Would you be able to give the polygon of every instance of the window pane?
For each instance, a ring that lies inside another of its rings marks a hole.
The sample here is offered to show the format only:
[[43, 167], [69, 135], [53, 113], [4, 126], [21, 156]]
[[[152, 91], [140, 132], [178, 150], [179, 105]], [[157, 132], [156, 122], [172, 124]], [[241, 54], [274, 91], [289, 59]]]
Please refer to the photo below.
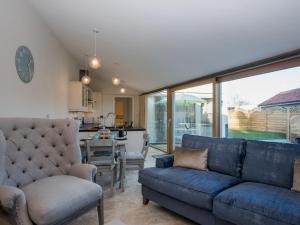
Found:
[[173, 96], [174, 100], [174, 111], [173, 115], [174, 119], [174, 139], [173, 137], [174, 145], [172, 146], [180, 145], [181, 143], [183, 134], [192, 134], [206, 136], [212, 136], [213, 105], [213, 89], [212, 84], [208, 84], [191, 88], [175, 91]]
[[158, 92], [147, 96], [147, 129], [150, 135], [150, 142], [151, 146], [159, 149], [165, 151], [167, 151], [167, 91], [161, 91], [163, 92]]
[[300, 67], [288, 69], [274, 72], [246, 78], [226, 82], [222, 83], [222, 121], [221, 132], [223, 137], [242, 138], [257, 140], [265, 140], [281, 142], [295, 142], [300, 135]]

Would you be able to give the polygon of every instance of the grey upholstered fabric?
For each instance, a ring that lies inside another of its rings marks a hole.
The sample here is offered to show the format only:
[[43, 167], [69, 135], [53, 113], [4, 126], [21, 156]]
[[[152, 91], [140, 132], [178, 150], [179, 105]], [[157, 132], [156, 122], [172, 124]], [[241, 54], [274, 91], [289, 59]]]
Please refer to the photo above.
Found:
[[187, 148], [208, 149], [208, 169], [214, 171], [233, 176], [240, 177], [241, 173], [242, 165], [242, 161], [244, 157], [246, 149], [245, 150], [246, 144], [245, 140], [241, 139], [212, 138], [210, 137], [199, 136], [184, 134], [182, 141], [182, 147]]
[[25, 186], [21, 189], [24, 191], [26, 198], [28, 207], [28, 211], [31, 218], [37, 225], [43, 225], [54, 224], [79, 211], [84, 207], [91, 205], [98, 201], [102, 194], [102, 191], [100, 186], [96, 184], [73, 176], [59, 175], [60, 176], [47, 177]]
[[226, 190], [218, 195], [214, 200], [214, 209], [213, 211], [216, 216], [231, 221], [236, 224], [247, 225], [267, 225], [272, 224], [276, 225], [291, 224], [295, 225], [300, 224], [300, 193], [293, 192], [285, 188], [278, 187], [265, 184], [246, 182]]
[[144, 157], [142, 153], [140, 152], [126, 152], [126, 159], [132, 160], [130, 159], [139, 160], [144, 160]]
[[6, 146], [6, 143], [5, 138], [2, 131], [0, 129], [0, 184], [2, 184], [4, 180], [5, 176], [6, 178], [5, 163]]
[[93, 165], [89, 164], [75, 164], [69, 169], [68, 173], [69, 175], [84, 179], [89, 181], [93, 181], [93, 179], [97, 172], [97, 167]]
[[291, 188], [293, 183], [293, 175], [294, 161], [296, 158], [300, 158], [300, 145], [296, 144], [291, 144], [275, 143], [259, 141], [247, 141], [247, 151], [243, 166], [242, 175], [242, 180], [248, 181], [259, 182], [278, 186], [282, 187]]
[[7, 142], [6, 165], [7, 178], [4, 183], [11, 186], [21, 187], [34, 181], [42, 178], [55, 175], [66, 174], [69, 168], [73, 165], [81, 162], [81, 158], [79, 146], [79, 142], [77, 133], [79, 128], [74, 121], [66, 119], [57, 120], [37, 119], [16, 119], [0, 118], [0, 128], [3, 132]]
[[1, 187], [0, 185], [0, 205], [2, 209], [3, 210], [9, 214], [13, 211], [12, 217], [13, 215], [16, 224], [19, 225], [32, 225], [32, 223], [28, 215], [27, 211], [27, 207], [25, 195], [24, 195], [23, 191], [15, 187], [2, 185]]
[[140, 171], [139, 176], [139, 182], [145, 186], [151, 189], [167, 195], [174, 198], [187, 203], [196, 207], [199, 207], [208, 210], [212, 210], [212, 206], [213, 198], [219, 193], [225, 189], [239, 183], [239, 179], [234, 177], [218, 173], [211, 171], [202, 171], [179, 167], [172, 167], [167, 169], [153, 168], [148, 168]]
[[[20, 188], [26, 187], [26, 191], [30, 192], [29, 187], [34, 187], [37, 182], [48, 177], [55, 179], [55, 175], [73, 175], [91, 181], [95, 173], [95, 166], [81, 165], [81, 155], [79, 146], [78, 131], [79, 127], [73, 120], [67, 119], [59, 119], [55, 120], [43, 119], [17, 118], [0, 118], [0, 129], [3, 131], [5, 142], [0, 132], [0, 160], [3, 160], [3, 153], [5, 163], [0, 164], [1, 169], [0, 173], [5, 175], [4, 179], [0, 180], [0, 215], [5, 210], [5, 216], [12, 218], [14, 224], [21, 225], [31, 225], [33, 224], [28, 214], [27, 207], [26, 196]], [[99, 194], [90, 192], [91, 196], [95, 202], [100, 199]], [[58, 207], [64, 202], [70, 199], [64, 200], [64, 195], [59, 195], [61, 202], [56, 202]], [[82, 201], [78, 206], [84, 208], [86, 202]], [[71, 191], [72, 187], [64, 182], [67, 189]], [[83, 182], [92, 183], [81, 179], [73, 177], [73, 179], [77, 179]], [[52, 184], [52, 190], [56, 192], [56, 187]], [[83, 187], [82, 192], [86, 192]]]

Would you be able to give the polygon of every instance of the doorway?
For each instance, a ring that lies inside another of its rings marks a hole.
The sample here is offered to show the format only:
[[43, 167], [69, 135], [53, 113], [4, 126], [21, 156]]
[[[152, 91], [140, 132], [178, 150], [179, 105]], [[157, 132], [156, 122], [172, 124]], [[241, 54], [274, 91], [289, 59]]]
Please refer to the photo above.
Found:
[[121, 127], [126, 126], [124, 127], [129, 127], [133, 125], [133, 101], [132, 97], [115, 97], [115, 124], [117, 127]]

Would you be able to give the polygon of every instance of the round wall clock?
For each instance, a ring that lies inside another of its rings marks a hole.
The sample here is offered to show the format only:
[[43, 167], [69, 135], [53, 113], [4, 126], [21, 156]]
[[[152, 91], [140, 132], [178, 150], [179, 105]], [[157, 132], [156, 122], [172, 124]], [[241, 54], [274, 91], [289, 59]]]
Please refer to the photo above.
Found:
[[24, 83], [28, 83], [32, 80], [34, 72], [34, 62], [33, 57], [30, 50], [25, 46], [21, 46], [17, 49], [15, 57], [15, 64], [17, 72], [19, 77]]

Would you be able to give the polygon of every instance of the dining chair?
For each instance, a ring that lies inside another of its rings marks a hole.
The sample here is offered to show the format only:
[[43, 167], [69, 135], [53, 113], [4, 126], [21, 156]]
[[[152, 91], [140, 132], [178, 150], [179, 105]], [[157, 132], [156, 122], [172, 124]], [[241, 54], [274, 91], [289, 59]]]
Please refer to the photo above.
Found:
[[[114, 184], [116, 179], [117, 169], [117, 164], [115, 156], [116, 140], [98, 139], [92, 140], [94, 139], [87, 141], [87, 147], [88, 163], [89, 163], [96, 166], [97, 168], [97, 172], [100, 176], [104, 173], [111, 173], [111, 177], [110, 186], [111, 194], [114, 195]], [[94, 178], [97, 179], [97, 176]]]
[[148, 133], [144, 133], [143, 136], [143, 146], [141, 151], [139, 152], [130, 151], [126, 152], [126, 165], [137, 166], [140, 168], [138, 169], [143, 169], [144, 167], [144, 163], [146, 159], [149, 149], [149, 135]]

